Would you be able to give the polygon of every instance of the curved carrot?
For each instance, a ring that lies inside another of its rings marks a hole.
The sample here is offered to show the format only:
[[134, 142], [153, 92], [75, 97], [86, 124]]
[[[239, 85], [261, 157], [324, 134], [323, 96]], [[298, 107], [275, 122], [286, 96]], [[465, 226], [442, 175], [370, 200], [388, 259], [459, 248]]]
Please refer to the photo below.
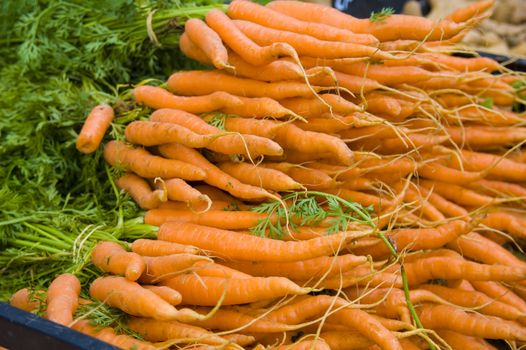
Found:
[[226, 173], [236, 178], [242, 182], [255, 186], [261, 187], [265, 189], [279, 192], [300, 189], [302, 186], [284, 173], [273, 169], [269, 169], [242, 162], [236, 163], [228, 162], [230, 163], [222, 163], [217, 166]]
[[80, 282], [74, 275], [66, 273], [55, 278], [51, 283], [48, 290], [46, 299], [47, 305], [45, 316], [48, 320], [67, 326], [73, 321], [73, 316], [78, 306], [78, 301], [81, 287]]
[[[339, 247], [352, 240], [367, 234], [366, 232], [345, 232], [304, 241], [296, 241], [287, 242], [253, 236], [240, 233], [187, 223], [177, 222], [167, 222], [161, 226], [158, 235], [158, 239], [183, 244], [190, 244], [212, 252], [217, 255], [227, 258], [239, 260], [252, 260], [255, 255], [259, 261], [269, 261], [282, 262], [303, 260], [330, 254], [337, 251]], [[221, 242], [220, 246], [216, 242]]]
[[318, 39], [322, 40], [353, 43], [367, 45], [374, 45], [378, 43], [377, 39], [370, 35], [356, 34], [346, 30], [342, 30], [334, 27], [315, 23], [307, 23], [286, 15], [280, 13], [269, 8], [254, 3], [236, 0], [230, 3], [227, 12], [228, 16], [233, 19], [239, 19], [252, 22], [267, 27], [284, 31], [293, 32], [312, 36]]
[[232, 305], [249, 303], [257, 301], [281, 297], [287, 295], [300, 295], [308, 293], [310, 291], [301, 287], [286, 278], [278, 277], [254, 277], [246, 279], [236, 279], [215, 277], [188, 275], [181, 275], [162, 282], [162, 284], [180, 292], [183, 297], [183, 303], [192, 305], [215, 306], [221, 299], [223, 305]]
[[228, 63], [228, 53], [226, 48], [223, 44], [218, 34], [209, 27], [208, 27], [206, 23], [199, 19], [193, 18], [186, 21], [185, 26], [185, 32], [191, 41], [201, 49], [212, 62], [215, 67], [219, 69], [232, 68]]
[[104, 158], [111, 166], [122, 166], [134, 172], [142, 177], [149, 178], [161, 177], [168, 178], [177, 177], [189, 180], [203, 180], [206, 176], [206, 172], [200, 168], [190, 164], [176, 160], [168, 159], [152, 155], [146, 150], [139, 148], [134, 149], [119, 141], [111, 141], [105, 145], [104, 154]]
[[128, 280], [133, 281], [137, 280], [141, 275], [145, 269], [145, 263], [141, 257], [137, 253], [128, 252], [117, 243], [106, 241], [101, 241], [96, 245], [91, 254], [91, 258], [94, 265], [106, 272], [112, 272], [110, 273], [125, 275]]
[[[313, 92], [311, 88], [304, 83], [293, 81], [271, 82], [263, 82], [254, 80], [235, 77], [224, 73], [220, 71], [185, 71], [175, 73], [170, 76], [167, 83], [170, 91], [187, 95], [206, 95], [218, 91], [223, 91], [231, 94], [249, 97], [266, 97], [278, 100], [293, 97], [307, 97], [312, 96]], [[316, 92], [326, 90], [326, 88], [320, 87], [313, 87]]]
[[150, 209], [157, 208], [162, 202], [166, 201], [166, 193], [162, 190], [158, 190], [152, 191], [147, 181], [140, 177], [132, 173], [127, 173], [115, 181], [117, 187], [129, 193], [135, 202], [143, 209]]
[[191, 186], [183, 180], [175, 178], [164, 180], [164, 186], [166, 186], [167, 195], [169, 200], [176, 201], [181, 201], [187, 203], [192, 209], [200, 204], [205, 204], [208, 206], [210, 205], [211, 201], [209, 197], [203, 194]]
[[256, 66], [266, 64], [281, 56], [295, 57], [297, 54], [291, 46], [285, 43], [277, 42], [265, 47], [261, 47], [255, 43], [239, 30], [230, 18], [225, 14], [218, 10], [211, 10], [206, 16], [206, 23], [216, 32], [227, 45], [247, 62]]
[[513, 181], [523, 181], [526, 177], [526, 164], [522, 164], [496, 155], [470, 151], [466, 150], [462, 150], [462, 157], [464, 165], [468, 170], [475, 171], [481, 171], [487, 169], [488, 174], [504, 178]]
[[495, 0], [481, 0], [483, 1], [478, 1], [470, 5], [456, 10], [444, 18], [450, 20], [451, 20], [457, 23], [464, 22], [475, 16], [479, 15], [486, 11], [490, 8], [495, 4]]
[[137, 239], [132, 243], [131, 248], [133, 252], [143, 256], [162, 256], [181, 253], [190, 254], [195, 254], [199, 252], [198, 248], [187, 245], [182, 245], [175, 243], [163, 241], [155, 240], [141, 239]]
[[149, 107], [156, 109], [163, 108], [170, 108], [179, 109], [191, 113], [203, 113], [221, 110], [222, 108], [241, 105], [243, 103], [238, 98], [223, 91], [217, 91], [205, 96], [193, 96], [187, 97], [174, 95], [163, 88], [150, 86], [139, 86], [133, 90], [133, 94], [136, 101], [140, 104], [144, 104]]
[[172, 254], [174, 255], [169, 255], [153, 257], [143, 257], [146, 264], [146, 269], [139, 279], [140, 283], [153, 284], [168, 279], [176, 275], [184, 272], [191, 267], [198, 261], [209, 260], [209, 258], [203, 256], [188, 254]]
[[484, 338], [495, 339], [522, 340], [526, 340], [526, 330], [517, 324], [510, 321], [503, 320], [497, 317], [472, 314], [450, 306], [442, 305], [432, 305], [426, 304], [417, 308], [421, 322], [427, 328], [451, 330], [466, 335]]
[[176, 305], [180, 304], [182, 300], [182, 296], [176, 291], [170, 288], [163, 286], [147, 285], [143, 285], [142, 287], [149, 290], [153, 292], [164, 300], [170, 304], [175, 306]]
[[179, 47], [182, 53], [186, 56], [203, 64], [213, 65], [211, 60], [203, 50], [194, 43], [192, 41], [187, 33], [183, 32], [179, 38]]
[[76, 147], [80, 152], [88, 154], [94, 152], [99, 146], [103, 138], [106, 131], [113, 120], [114, 116], [114, 112], [111, 106], [105, 104], [101, 104], [93, 108], [90, 112], [77, 138]]
[[91, 336], [124, 350], [134, 349], [139, 350], [153, 350], [158, 349], [152, 345], [134, 338], [130, 336], [122, 334], [118, 336], [112, 328], [108, 327], [101, 329], [95, 327], [90, 325], [88, 321], [84, 320], [80, 320], [75, 323], [72, 328], [78, 331]]
[[411, 84], [415, 82], [427, 80], [435, 76], [435, 74], [419, 67], [411, 66], [398, 66], [394, 67], [381, 64], [369, 64], [361, 62], [356, 62], [352, 64], [338, 65], [332, 67], [336, 70], [351, 75], [365, 77], [389, 86], [403, 84]]

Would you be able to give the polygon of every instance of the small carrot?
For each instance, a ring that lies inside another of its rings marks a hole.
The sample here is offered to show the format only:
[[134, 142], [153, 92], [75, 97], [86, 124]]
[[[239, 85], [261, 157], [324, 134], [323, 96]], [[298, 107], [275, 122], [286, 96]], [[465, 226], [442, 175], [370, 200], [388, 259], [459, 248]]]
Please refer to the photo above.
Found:
[[186, 203], [190, 208], [194, 208], [202, 204], [206, 204], [206, 210], [211, 205], [211, 201], [209, 197], [203, 194], [191, 186], [182, 179], [173, 178], [164, 180], [164, 186], [166, 186], [167, 196], [169, 200], [176, 201], [181, 201]]
[[104, 158], [111, 166], [122, 166], [134, 172], [140, 176], [146, 178], [164, 177], [165, 178], [177, 177], [190, 180], [203, 180], [206, 176], [206, 172], [200, 168], [190, 164], [175, 160], [162, 158], [151, 154], [146, 150], [139, 148], [131, 148], [119, 141], [111, 141], [105, 145], [104, 154]]
[[172, 277], [178, 274], [185, 272], [197, 262], [210, 259], [204, 256], [188, 254], [172, 254], [174, 255], [169, 255], [153, 257], [143, 257], [146, 264], [146, 269], [139, 279], [140, 283], [154, 284]]
[[110, 272], [116, 274], [124, 275], [128, 280], [133, 281], [137, 280], [143, 273], [145, 269], [145, 263], [142, 257], [135, 253], [128, 252], [117, 243], [106, 241], [101, 241], [96, 245], [91, 254], [91, 258], [94, 265], [106, 272]]
[[[271, 82], [270, 83], [235, 77], [224, 73], [220, 71], [199, 71], [187, 71], [174, 73], [169, 78], [167, 84], [170, 91], [187, 95], [207, 95], [217, 91], [223, 91], [231, 94], [249, 97], [266, 97], [278, 100], [293, 97], [311, 97], [314, 91], [305, 83], [293, 81]], [[316, 92], [327, 90], [323, 87], [313, 87]]]
[[220, 110], [227, 107], [238, 106], [242, 104], [240, 99], [223, 91], [217, 91], [205, 96], [194, 96], [188, 97], [180, 96], [176, 96], [164, 89], [159, 87], [147, 86], [139, 86], [133, 90], [134, 99], [139, 103], [155, 109], [164, 108], [170, 108], [179, 109], [191, 113], [205, 113]]
[[76, 147], [80, 152], [88, 154], [94, 152], [99, 146], [103, 138], [106, 131], [113, 120], [114, 116], [114, 112], [111, 106], [105, 104], [101, 104], [93, 108], [89, 114], [77, 138]]
[[101, 329], [95, 327], [90, 325], [88, 321], [84, 320], [80, 320], [75, 323], [72, 328], [78, 331], [96, 338], [112, 345], [120, 349], [127, 350], [133, 349], [138, 350], [154, 350], [158, 348], [148, 343], [139, 340], [127, 335], [122, 334], [118, 336], [112, 328], [108, 327]]
[[226, 173], [236, 178], [242, 182], [251, 185], [261, 187], [267, 190], [275, 191], [279, 192], [300, 189], [302, 185], [280, 171], [252, 165], [244, 162], [236, 163], [228, 162], [230, 163], [222, 163], [217, 166]]
[[468, 126], [464, 127], [447, 127], [446, 130], [452, 141], [460, 145], [466, 145], [473, 149], [479, 149], [490, 148], [499, 146], [503, 146], [503, 147], [516, 144], [526, 139], [526, 128], [516, 127], [497, 127], [493, 126], [489, 127], [473, 126]]
[[482, 171], [488, 168], [487, 172], [490, 175], [498, 176], [513, 181], [523, 181], [526, 177], [526, 164], [523, 164], [506, 159], [496, 155], [465, 150], [462, 150], [462, 157], [464, 166], [471, 171]]
[[170, 288], [164, 286], [148, 285], [142, 285], [142, 287], [149, 290], [153, 292], [164, 300], [170, 304], [175, 306], [176, 305], [180, 304], [182, 300], [182, 296], [176, 291]]
[[228, 64], [228, 53], [226, 48], [223, 44], [218, 34], [208, 26], [204, 21], [194, 18], [188, 19], [185, 24], [185, 32], [191, 41], [201, 49], [212, 62], [215, 67], [219, 69], [230, 69], [233, 67]]
[[418, 307], [417, 309], [421, 323], [427, 328], [451, 330], [466, 335], [484, 338], [495, 339], [520, 340], [526, 340], [526, 331], [522, 327], [515, 323], [491, 316], [484, 316], [466, 312], [451, 306], [443, 305], [433, 305], [427, 304]]
[[122, 277], [109, 276], [97, 278], [91, 285], [89, 292], [92, 297], [103, 302], [108, 305], [119, 309], [130, 315], [153, 318], [159, 320], [184, 320], [195, 315], [198, 319], [200, 317], [192, 311], [187, 309], [178, 310], [153, 292], [140, 286], [138, 283], [132, 282]]
[[162, 282], [162, 284], [178, 291], [183, 295], [183, 303], [192, 305], [215, 306], [221, 299], [223, 305], [232, 305], [249, 303], [257, 301], [281, 297], [287, 295], [300, 295], [308, 293], [309, 290], [301, 287], [286, 278], [278, 277], [254, 277], [247, 279], [229, 279], [218, 277], [197, 276], [191, 274], [177, 276]]
[[41, 291], [36, 291], [32, 292], [29, 288], [23, 288], [14, 293], [9, 300], [10, 305], [19, 309], [29, 312], [36, 310], [44, 303], [43, 296], [45, 292]]
[[46, 299], [47, 305], [45, 316], [48, 320], [67, 326], [71, 324], [73, 320], [73, 316], [78, 306], [78, 301], [81, 287], [80, 282], [74, 275], [66, 273], [58, 276], [51, 283], [48, 290]]
[[371, 92], [366, 95], [365, 106], [364, 106], [367, 111], [376, 115], [386, 115], [390, 117], [394, 117], [399, 116], [402, 110], [402, 107], [400, 103], [397, 99], [392, 97], [388, 95], [375, 92]]
[[143, 209], [150, 209], [157, 208], [162, 202], [166, 201], [167, 194], [161, 189], [153, 191], [146, 180], [132, 173], [127, 173], [115, 181], [115, 185], [122, 190], [128, 192], [135, 202]]
[[411, 66], [400, 66], [394, 67], [381, 64], [371, 64], [360, 62], [356, 62], [352, 64], [334, 66], [333, 68], [338, 71], [351, 75], [365, 77], [386, 85], [390, 86], [402, 84], [411, 84], [415, 82], [427, 80], [435, 76], [435, 74], [419, 67]]
[[489, 9], [495, 4], [495, 0], [481, 0], [483, 1], [478, 1], [470, 5], [456, 10], [445, 17], [445, 19], [448, 19], [458, 23], [464, 22], [475, 16], [479, 15], [483, 13]]
[[185, 245], [181, 245], [176, 243], [156, 240], [142, 239], [137, 239], [132, 243], [131, 248], [132, 251], [142, 256], [162, 256], [181, 253], [186, 254], [195, 254], [199, 252], [199, 249], [196, 247]]
[[[167, 222], [161, 226], [158, 235], [158, 239], [177, 243], [194, 245], [226, 258], [238, 260], [252, 260], [255, 255], [259, 261], [267, 261], [282, 262], [303, 260], [331, 254], [336, 251], [342, 245], [361, 236], [366, 235], [368, 231], [345, 232], [304, 241], [298, 241], [286, 242], [238, 233], [233, 231], [229, 231], [187, 223], [177, 222]], [[215, 244], [221, 241], [221, 245]]]

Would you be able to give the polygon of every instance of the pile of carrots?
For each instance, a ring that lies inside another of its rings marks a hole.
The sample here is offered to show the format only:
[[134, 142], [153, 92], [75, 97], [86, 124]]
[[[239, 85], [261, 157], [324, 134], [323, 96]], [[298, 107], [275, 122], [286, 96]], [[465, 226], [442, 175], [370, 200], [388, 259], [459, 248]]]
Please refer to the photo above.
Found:
[[[58, 277], [47, 291], [47, 317], [126, 349], [184, 348], [190, 349], [495, 349], [486, 339], [504, 340], [513, 347], [526, 343], [526, 262], [512, 253], [526, 239], [526, 153], [522, 147], [526, 139], [525, 115], [516, 109], [526, 102], [520, 75], [487, 58], [451, 56], [457, 42], [489, 13], [494, 0], [483, 0], [456, 11], [437, 23], [420, 17], [387, 14], [361, 20], [320, 5], [278, 0], [263, 6], [241, 0], [233, 0], [226, 13], [213, 9], [204, 20], [189, 19], [180, 40], [181, 51], [188, 57], [215, 68], [210, 70], [177, 72], [170, 76], [165, 87], [139, 86], [133, 90], [135, 101], [154, 110], [147, 120], [134, 120], [125, 127], [125, 140], [111, 140], [104, 145], [104, 159], [112, 166], [127, 172], [114, 182], [146, 210], [145, 222], [159, 227], [157, 240], [137, 239], [126, 249], [113, 242], [100, 242], [93, 250], [91, 262], [106, 274], [91, 283], [89, 297], [130, 314], [126, 325], [143, 339], [118, 334], [110, 328], [98, 329], [82, 318], [73, 320], [81, 287], [70, 274]], [[100, 105], [91, 112], [76, 144], [80, 152], [95, 152], [115, 115], [111, 107]], [[294, 205], [286, 194], [313, 195], [321, 208], [332, 208], [329, 216], [313, 222], [284, 209], [269, 213], [257, 209], [266, 203], [279, 202], [278, 208]], [[358, 220], [347, 222], [343, 231], [327, 232], [338, 212], [328, 199], [338, 197], [368, 212], [374, 226]], [[14, 295], [11, 303], [28, 311], [36, 308], [27, 289]], [[272, 225], [255, 236], [253, 229], [266, 220]], [[277, 225], [284, 229], [277, 233], [268, 228]], [[59, 302], [61, 315], [52, 315]]]

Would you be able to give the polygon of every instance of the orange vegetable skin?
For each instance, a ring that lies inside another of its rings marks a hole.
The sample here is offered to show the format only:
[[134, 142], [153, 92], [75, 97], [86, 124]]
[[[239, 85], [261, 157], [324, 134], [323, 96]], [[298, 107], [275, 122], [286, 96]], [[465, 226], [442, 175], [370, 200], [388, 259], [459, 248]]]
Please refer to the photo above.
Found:
[[114, 117], [114, 110], [108, 105], [102, 104], [93, 108], [89, 114], [77, 138], [76, 147], [80, 152], [88, 154], [94, 152], [100, 144], [106, 131], [110, 125]]
[[117, 243], [107, 241], [103, 241], [98, 243], [92, 252], [91, 256], [93, 264], [105, 272], [110, 272], [116, 274], [125, 275], [128, 280], [133, 281], [137, 280], [141, 275], [145, 269], [145, 264], [142, 258], [137, 253], [128, 252]]
[[73, 320], [73, 316], [78, 306], [78, 302], [80, 291], [80, 282], [73, 274], [62, 274], [53, 280], [49, 287], [47, 295], [47, 307], [45, 317], [51, 321], [68, 326]]

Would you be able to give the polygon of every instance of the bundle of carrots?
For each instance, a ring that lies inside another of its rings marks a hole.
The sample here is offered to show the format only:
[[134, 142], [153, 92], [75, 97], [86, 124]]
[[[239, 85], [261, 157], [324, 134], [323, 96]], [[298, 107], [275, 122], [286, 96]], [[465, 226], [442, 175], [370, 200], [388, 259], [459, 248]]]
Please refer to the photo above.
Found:
[[[145, 349], [175, 346], [187, 349], [495, 349], [485, 339], [500, 339], [518, 347], [526, 341], [526, 263], [509, 249], [520, 251], [526, 235], [526, 217], [522, 208], [526, 197], [526, 154], [521, 147], [526, 139], [525, 116], [517, 111], [525, 101], [523, 77], [488, 58], [451, 56], [455, 43], [486, 16], [494, 0], [479, 1], [435, 23], [425, 18], [380, 13], [361, 20], [323, 6], [292, 1], [278, 0], [263, 6], [246, 1], [234, 0], [225, 12], [211, 10], [204, 20], [188, 19], [179, 46], [187, 56], [216, 69], [173, 73], [165, 87], [141, 86], [134, 89], [135, 102], [155, 110], [148, 118], [133, 121], [125, 127], [125, 141], [112, 140], [104, 145], [104, 159], [112, 166], [127, 172], [115, 181], [146, 211], [145, 222], [159, 227], [157, 240], [138, 239], [131, 244], [131, 253], [116, 243], [100, 242], [92, 253], [92, 263], [108, 275], [91, 282], [90, 297], [129, 314], [127, 324], [143, 341], [91, 327], [86, 321], [78, 321], [76, 328], [123, 348]], [[98, 106], [92, 111], [78, 139], [78, 149], [87, 153], [96, 150], [114, 116], [110, 106]], [[71, 324], [75, 309], [68, 308], [71, 314], [63, 324]], [[47, 308], [52, 307], [50, 286]]]

